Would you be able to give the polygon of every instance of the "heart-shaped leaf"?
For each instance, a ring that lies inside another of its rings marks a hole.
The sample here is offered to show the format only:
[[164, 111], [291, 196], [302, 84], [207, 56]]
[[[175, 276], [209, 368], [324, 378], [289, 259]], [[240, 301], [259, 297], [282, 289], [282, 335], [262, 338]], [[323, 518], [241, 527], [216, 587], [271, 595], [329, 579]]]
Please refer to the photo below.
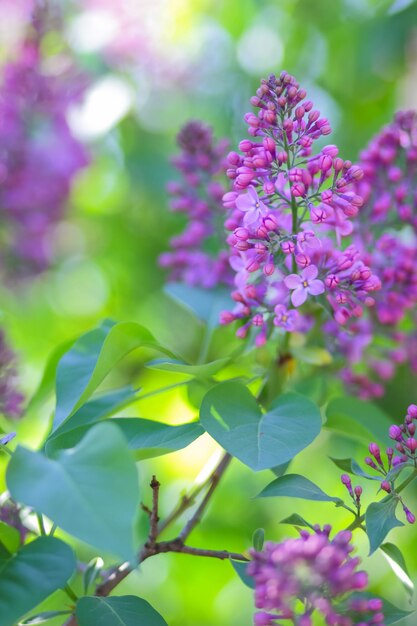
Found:
[[118, 597], [83, 597], [78, 601], [76, 609], [76, 615], [79, 626], [167, 626], [166, 622], [158, 612], [146, 601], [136, 596], [120, 596]]
[[289, 497], [310, 500], [328, 502], [342, 502], [340, 498], [329, 496], [311, 481], [300, 475], [293, 474], [289, 474], [278, 478], [273, 481], [263, 489], [257, 497]]
[[398, 504], [398, 500], [390, 496], [387, 500], [371, 503], [367, 508], [365, 516], [366, 528], [370, 544], [370, 554], [372, 554], [381, 544], [391, 529], [405, 524], [396, 518], [395, 513]]
[[59, 452], [54, 459], [46, 458], [42, 453], [34, 452], [19, 446], [10, 461], [7, 472], [8, 488], [14, 499], [44, 514], [65, 531], [98, 548], [127, 560], [134, 559], [134, 524], [139, 505], [138, 477], [134, 460], [123, 435], [118, 427], [108, 422], [93, 426], [76, 447]]
[[221, 383], [210, 389], [203, 400], [200, 412], [200, 420], [206, 431], [231, 454], [255, 471], [273, 468], [288, 461], [310, 444], [320, 432], [321, 420], [320, 412], [314, 403], [301, 395], [290, 393], [280, 396], [273, 404], [269, 412], [263, 414], [255, 399], [244, 385], [236, 382]]
[[41, 537], [21, 548], [15, 555], [0, 561], [0, 626], [10, 626], [54, 592], [64, 586], [75, 570], [76, 564], [74, 553], [69, 546], [59, 539], [52, 537]]

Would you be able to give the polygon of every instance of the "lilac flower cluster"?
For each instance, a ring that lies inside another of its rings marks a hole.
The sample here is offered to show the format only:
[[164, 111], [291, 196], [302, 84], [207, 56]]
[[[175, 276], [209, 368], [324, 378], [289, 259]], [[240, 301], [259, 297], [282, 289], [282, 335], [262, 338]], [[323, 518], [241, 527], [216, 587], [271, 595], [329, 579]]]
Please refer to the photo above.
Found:
[[187, 220], [185, 230], [179, 235], [172, 238], [170, 242], [172, 251], [162, 254], [159, 259], [160, 266], [170, 269], [170, 280], [182, 280], [189, 284], [210, 288], [222, 283], [230, 284], [231, 272], [228, 262], [227, 250], [219, 250], [224, 219], [224, 209], [222, 205], [222, 199], [225, 189], [221, 176], [224, 171], [227, 141], [214, 142], [211, 128], [198, 121], [191, 121], [184, 126], [177, 138], [181, 153], [172, 160], [182, 177], [182, 182], [170, 182], [167, 189], [171, 196], [170, 206], [173, 211], [185, 213]]
[[[375, 305], [366, 323], [344, 330], [332, 328], [333, 336], [338, 335], [339, 346], [348, 363], [342, 374], [346, 383], [354, 387], [362, 398], [384, 395], [384, 385], [374, 380], [387, 381], [395, 374], [397, 364], [408, 362], [417, 371], [416, 349], [417, 335], [406, 328], [416, 328], [415, 309], [417, 298], [417, 112], [408, 111], [398, 113], [393, 122], [381, 131], [361, 154], [360, 165], [365, 175], [355, 183], [355, 191], [364, 198], [364, 202], [355, 224], [353, 239], [368, 266], [381, 278], [381, 289], [374, 295]], [[384, 336], [384, 341], [371, 343], [372, 337]], [[360, 370], [360, 363], [365, 361], [367, 367]], [[357, 346], [354, 352], [348, 344]]]
[[301, 537], [296, 539], [288, 539], [280, 543], [266, 543], [262, 552], [251, 551], [252, 560], [247, 567], [247, 573], [255, 579], [255, 602], [259, 612], [255, 614], [254, 622], [256, 626], [273, 626], [289, 619], [296, 626], [313, 626], [313, 613], [321, 614], [329, 626], [345, 626], [378, 624], [383, 626], [382, 600], [348, 597], [353, 593], [364, 590], [369, 582], [366, 572], [358, 570], [359, 558], [350, 556], [353, 550], [350, 531], [341, 531], [330, 540], [331, 526], [326, 526], [322, 529], [316, 526], [313, 534], [301, 530]]
[[0, 413], [11, 419], [16, 419], [20, 418], [22, 414], [24, 398], [23, 394], [18, 391], [17, 386], [17, 373], [15, 367], [15, 355], [7, 344], [4, 332], [0, 329]]
[[[72, 135], [66, 120], [69, 105], [78, 96], [80, 84], [69, 72], [58, 76], [46, 71], [41, 52], [41, 34], [34, 29], [30, 36], [22, 43], [15, 58], [4, 65], [1, 76], [0, 107], [0, 212], [2, 224], [2, 265], [7, 276], [26, 276], [34, 274], [47, 268], [51, 260], [51, 253], [48, 241], [52, 225], [62, 218], [74, 175], [88, 162], [84, 148]], [[36, 15], [38, 29], [41, 15]]]
[[337, 146], [327, 145], [313, 155], [314, 141], [332, 132], [328, 120], [321, 117], [293, 77], [284, 72], [278, 77], [272, 76], [263, 81], [251, 103], [260, 109], [258, 115], [249, 112], [245, 117], [251, 138], [239, 142], [240, 154], [232, 151], [228, 157], [228, 176], [233, 182], [233, 190], [225, 194], [223, 201], [229, 212], [225, 227], [231, 232], [227, 239], [231, 249], [231, 265], [235, 272], [235, 290], [232, 295], [237, 304], [235, 310], [223, 313], [222, 324], [238, 320], [244, 323], [237, 334], [244, 337], [252, 326], [258, 327], [257, 345], [264, 343], [274, 325], [287, 331], [304, 330], [309, 321], [308, 315], [301, 316], [298, 309], [303, 305], [306, 313], [313, 311], [317, 296], [326, 295], [319, 300], [337, 322], [343, 325], [351, 318], [360, 317], [364, 308], [374, 304], [373, 292], [380, 288], [380, 282], [364, 261], [360, 251], [355, 245], [342, 246], [342, 239], [353, 233], [352, 218], [356, 217], [363, 201], [354, 188], [363, 175], [361, 168], [339, 158]]

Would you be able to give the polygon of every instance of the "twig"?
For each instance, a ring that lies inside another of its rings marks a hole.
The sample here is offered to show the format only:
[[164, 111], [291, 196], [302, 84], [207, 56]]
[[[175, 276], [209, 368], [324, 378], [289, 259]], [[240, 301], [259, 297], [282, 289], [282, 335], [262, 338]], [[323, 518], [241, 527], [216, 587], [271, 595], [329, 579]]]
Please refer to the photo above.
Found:
[[210, 486], [206, 494], [195, 512], [182, 530], [179, 535], [179, 539], [184, 543], [191, 533], [195, 526], [199, 523], [206, 508], [222, 476], [230, 463], [232, 456], [228, 453], [226, 453], [210, 477]]
[[158, 525], [159, 519], [158, 515], [159, 493], [160, 484], [154, 475], [150, 484], [153, 492], [153, 501], [151, 513], [150, 518], [150, 529], [148, 543], [151, 547], [154, 546], [158, 535]]

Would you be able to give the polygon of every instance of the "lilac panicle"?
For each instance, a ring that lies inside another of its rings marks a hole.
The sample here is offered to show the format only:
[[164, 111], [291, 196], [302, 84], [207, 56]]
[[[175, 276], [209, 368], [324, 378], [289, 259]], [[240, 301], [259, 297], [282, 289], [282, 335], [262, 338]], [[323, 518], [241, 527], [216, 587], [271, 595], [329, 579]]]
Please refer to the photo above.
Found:
[[18, 390], [17, 383], [17, 373], [15, 367], [15, 355], [8, 345], [3, 330], [0, 329], [0, 413], [11, 419], [18, 419], [22, 416], [24, 398], [23, 394]]
[[[168, 186], [168, 191], [171, 197], [171, 210], [184, 213], [187, 218], [187, 224], [184, 231], [170, 240], [171, 251], [162, 254], [159, 259], [160, 265], [170, 270], [170, 280], [184, 281], [189, 284], [210, 288], [222, 283], [230, 284], [231, 273], [228, 263], [228, 253], [220, 248], [220, 244], [215, 238], [224, 220], [224, 210], [221, 200], [225, 190], [222, 178], [227, 141], [223, 140], [215, 143], [212, 136], [212, 129], [198, 121], [190, 121], [182, 128], [177, 138], [181, 153], [172, 160], [181, 175], [181, 182], [171, 182]], [[213, 253], [208, 251], [213, 245], [217, 250]]]
[[[359, 163], [364, 175], [354, 183], [355, 192], [362, 197], [364, 201], [354, 225], [353, 241], [362, 254], [365, 262], [380, 277], [381, 289], [373, 294], [375, 303], [365, 324], [352, 329], [341, 350], [348, 362], [343, 374], [345, 382], [364, 398], [383, 395], [385, 382], [392, 378], [399, 364], [408, 362], [413, 370], [417, 372], [417, 335], [415, 331], [417, 320], [416, 312], [417, 292], [417, 113], [413, 111], [398, 112], [393, 121], [380, 131], [361, 154]], [[356, 345], [355, 353], [346, 349], [348, 340], [351, 345]], [[374, 341], [381, 336], [384, 341]]]
[[[295, 626], [311, 626], [313, 622], [313, 615], [317, 613], [324, 617], [327, 623], [336, 626], [353, 626], [359, 623], [366, 625], [375, 623], [373, 619], [376, 613], [381, 611], [382, 605], [380, 600], [354, 597], [350, 600], [349, 595], [362, 591], [367, 587], [368, 579], [366, 572], [358, 570], [359, 558], [350, 556], [353, 549], [351, 542], [351, 533], [347, 531], [340, 532], [330, 539], [330, 526], [322, 530], [318, 527], [312, 535], [306, 531], [301, 531], [301, 537], [296, 539], [288, 539], [280, 543], [267, 542], [261, 552], [251, 551], [252, 560], [247, 567], [247, 573], [255, 579], [255, 604], [259, 612], [255, 614], [254, 620], [255, 626], [274, 626], [287, 621]], [[341, 613], [339, 606], [342, 600], [346, 600], [346, 607]]]
[[87, 162], [87, 156], [83, 146], [74, 138], [66, 121], [66, 116], [70, 105], [80, 94], [80, 80], [69, 69], [65, 74], [55, 75], [45, 70], [42, 54], [42, 34], [46, 27], [42, 22], [43, 13], [39, 11], [28, 37], [22, 42], [14, 58], [6, 63], [1, 70], [0, 105], [0, 212], [2, 220], [3, 247], [0, 259], [6, 276], [30, 276], [46, 269], [51, 261], [49, 241], [52, 226], [63, 217], [74, 176]]
[[379, 280], [369, 269], [355, 245], [344, 246], [341, 241], [353, 233], [353, 220], [360, 210], [362, 199], [353, 188], [362, 175], [361, 168], [340, 158], [336, 145], [327, 145], [317, 152], [313, 151], [315, 141], [332, 132], [328, 120], [321, 117], [293, 77], [284, 72], [278, 77], [272, 75], [261, 84], [251, 102], [260, 112], [245, 115], [250, 138], [239, 142], [239, 152], [231, 152], [228, 157], [228, 175], [234, 188], [223, 196], [224, 206], [230, 210], [226, 224], [231, 255], [230, 263], [235, 273], [235, 289], [232, 296], [236, 303], [235, 309], [222, 317], [223, 324], [238, 320], [243, 324], [238, 336], [245, 336], [250, 326], [258, 327], [258, 344], [262, 344], [274, 326], [290, 331], [304, 331], [309, 316], [300, 314], [287, 325], [288, 315], [284, 312], [303, 307], [303, 313], [311, 311], [317, 297], [338, 325], [344, 325], [349, 319], [362, 316], [363, 310], [374, 303], [373, 293], [381, 286]]

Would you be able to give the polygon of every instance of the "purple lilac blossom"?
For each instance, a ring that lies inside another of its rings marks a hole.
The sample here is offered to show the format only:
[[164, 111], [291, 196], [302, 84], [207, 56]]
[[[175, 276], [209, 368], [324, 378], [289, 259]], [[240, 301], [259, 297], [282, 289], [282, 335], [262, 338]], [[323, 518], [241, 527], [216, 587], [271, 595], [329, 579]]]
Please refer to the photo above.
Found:
[[[353, 187], [362, 178], [362, 170], [350, 162], [340, 159], [336, 145], [328, 145], [313, 154], [314, 141], [332, 132], [328, 120], [321, 117], [293, 77], [284, 72], [278, 77], [272, 75], [264, 81], [250, 102], [261, 111], [245, 115], [250, 137], [239, 143], [241, 153], [231, 152], [228, 157], [228, 176], [233, 182], [233, 190], [224, 195], [223, 202], [229, 213], [225, 226], [230, 233], [227, 240], [232, 253], [230, 263], [235, 273], [235, 291], [231, 294], [236, 303], [235, 310], [222, 314], [222, 324], [238, 320], [243, 324], [238, 331], [238, 336], [245, 336], [252, 325], [258, 328], [257, 345], [263, 344], [274, 326], [286, 328], [274, 319], [274, 309], [277, 305], [301, 307], [300, 318], [306, 317], [321, 294], [320, 303], [337, 323], [343, 325], [353, 318], [361, 317], [365, 308], [374, 305], [373, 293], [379, 289], [380, 281], [367, 266], [359, 249], [353, 244], [346, 248], [341, 241], [353, 233], [353, 219], [357, 216], [363, 200]], [[299, 330], [300, 326], [292, 325], [292, 330]]]
[[15, 366], [15, 354], [7, 344], [4, 332], [0, 329], [0, 412], [7, 417], [11, 419], [17, 419], [21, 417], [23, 409], [24, 395], [17, 389], [17, 372]]
[[46, 269], [52, 260], [49, 242], [51, 227], [63, 217], [74, 176], [87, 162], [86, 150], [72, 135], [66, 120], [67, 109], [80, 93], [80, 80], [69, 71], [58, 76], [46, 71], [41, 51], [41, 15], [36, 15], [36, 27], [21, 45], [14, 59], [6, 63], [2, 70], [0, 96], [0, 211], [3, 241], [1, 263], [6, 277], [30, 276]]
[[314, 614], [320, 614], [329, 626], [352, 626], [359, 623], [364, 626], [376, 623], [383, 625], [382, 601], [376, 598], [370, 600], [350, 595], [364, 590], [368, 584], [368, 578], [366, 572], [358, 570], [359, 558], [350, 556], [353, 549], [350, 531], [341, 531], [330, 540], [331, 526], [326, 526], [321, 529], [317, 526], [314, 533], [300, 531], [300, 538], [286, 540], [280, 543], [267, 542], [261, 552], [251, 551], [252, 560], [247, 567], [247, 573], [255, 579], [255, 603], [258, 610], [254, 618], [254, 626], [273, 626], [289, 622], [295, 626], [313, 626]]
[[227, 142], [223, 140], [215, 143], [212, 136], [212, 129], [198, 121], [189, 121], [180, 132], [177, 139], [182, 152], [172, 160], [182, 177], [181, 182], [172, 182], [167, 186], [171, 197], [171, 210], [186, 214], [187, 224], [184, 231], [170, 240], [172, 251], [161, 254], [159, 261], [161, 266], [170, 269], [170, 281], [183, 281], [191, 285], [197, 285], [206, 288], [212, 288], [219, 284], [231, 284], [231, 270], [228, 263], [228, 254], [226, 250], [221, 250], [218, 234], [222, 229], [225, 211], [222, 205], [222, 199], [225, 189], [222, 177]]
[[[332, 328], [333, 337], [337, 337], [340, 351], [347, 362], [341, 374], [346, 384], [364, 399], [383, 395], [386, 381], [393, 377], [399, 364], [408, 362], [413, 370], [417, 371], [416, 349], [417, 341], [416, 325], [417, 281], [417, 113], [412, 111], [398, 112], [393, 121], [374, 137], [360, 156], [360, 164], [365, 176], [355, 182], [355, 192], [365, 200], [355, 221], [353, 242], [361, 252], [366, 264], [381, 278], [381, 289], [374, 294], [375, 305], [369, 313], [366, 323], [351, 326], [347, 333], [342, 329]], [[383, 341], [371, 340], [383, 337]]]

